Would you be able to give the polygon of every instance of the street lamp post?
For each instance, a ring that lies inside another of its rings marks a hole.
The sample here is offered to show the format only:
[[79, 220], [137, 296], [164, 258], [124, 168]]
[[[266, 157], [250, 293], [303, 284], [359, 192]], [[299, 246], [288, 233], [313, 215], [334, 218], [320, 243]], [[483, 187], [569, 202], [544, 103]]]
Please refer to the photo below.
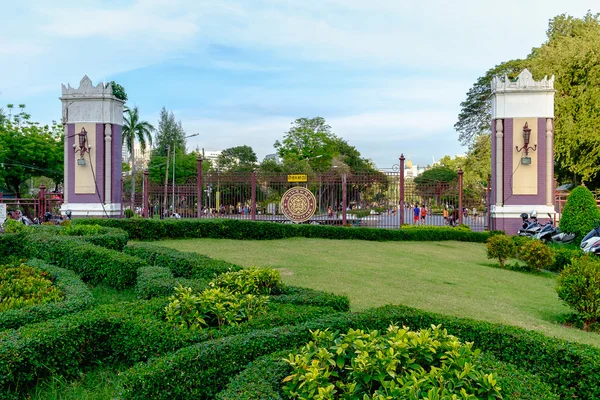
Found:
[[[174, 215], [175, 211], [175, 169], [176, 149], [176, 145], [174, 140], [173, 153], [173, 157], [172, 188], [172, 212]], [[199, 132], [188, 136], [186, 136], [182, 139], [186, 139], [192, 137], [199, 136]]]

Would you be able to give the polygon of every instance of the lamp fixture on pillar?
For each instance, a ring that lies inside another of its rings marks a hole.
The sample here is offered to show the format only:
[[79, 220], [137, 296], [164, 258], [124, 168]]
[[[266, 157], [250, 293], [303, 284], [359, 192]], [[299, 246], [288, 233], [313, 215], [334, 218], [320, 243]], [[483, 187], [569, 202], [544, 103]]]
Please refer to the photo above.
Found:
[[528, 127], [528, 123], [526, 122], [523, 128], [523, 135], [524, 145], [519, 150], [519, 146], [515, 146], [517, 152], [521, 152], [521, 151], [525, 150], [525, 156], [521, 158], [521, 164], [531, 164], [531, 159], [532, 158], [528, 157], [529, 150], [536, 151], [537, 147], [537, 143], [532, 147], [529, 146], [531, 133], [531, 129]]
[[79, 145], [74, 144], [73, 146], [76, 154], [78, 151], [80, 154], [80, 159], [77, 160], [77, 164], [85, 166], [86, 164], [84, 157], [85, 153], [89, 153], [91, 149], [91, 146], [88, 146], [87, 132], [83, 126], [80, 132], [76, 134], [78, 141]]

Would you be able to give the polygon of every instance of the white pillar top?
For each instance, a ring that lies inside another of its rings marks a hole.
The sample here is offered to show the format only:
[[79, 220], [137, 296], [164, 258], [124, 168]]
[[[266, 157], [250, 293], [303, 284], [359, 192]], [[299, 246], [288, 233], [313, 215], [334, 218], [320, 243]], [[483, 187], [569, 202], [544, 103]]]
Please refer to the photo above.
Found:
[[86, 75], [81, 79], [79, 88], [74, 88], [69, 85], [62, 85], [62, 95], [59, 99], [62, 101], [63, 123], [81, 123], [85, 122], [106, 123], [121, 125], [123, 124], [123, 106], [125, 102], [115, 97], [112, 93], [112, 87], [110, 83], [106, 85], [101, 82], [94, 86], [90, 78]]
[[506, 74], [502, 77], [494, 77], [491, 84], [492, 100], [492, 119], [507, 118], [528, 118], [532, 117], [543, 118], [554, 118], [554, 74], [549, 80], [546, 75], [542, 80], [538, 81], [534, 80], [531, 73], [528, 69], [524, 69], [517, 77], [515, 81], [511, 81]]

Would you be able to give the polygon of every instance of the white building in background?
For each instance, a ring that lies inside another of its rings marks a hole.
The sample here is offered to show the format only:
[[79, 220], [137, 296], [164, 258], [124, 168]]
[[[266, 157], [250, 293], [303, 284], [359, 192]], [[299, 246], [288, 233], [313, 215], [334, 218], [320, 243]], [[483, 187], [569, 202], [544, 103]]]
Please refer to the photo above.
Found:
[[203, 158], [210, 161], [213, 164], [211, 165], [216, 165], [217, 160], [222, 151], [204, 151], [204, 148], [202, 151], [203, 154]]
[[[134, 152], [135, 156], [136, 166], [141, 166], [144, 168], [146, 168], [150, 160], [151, 153], [152, 149], [150, 147], [146, 147], [145, 151], [142, 151], [140, 143], [134, 143]], [[127, 163], [131, 168], [131, 157], [126, 144], [123, 144], [122, 149], [122, 162]]]
[[267, 160], [273, 160], [277, 163], [281, 162], [280, 161], [279, 157], [277, 153], [272, 153], [274, 154], [267, 154], [264, 158], [265, 162]]

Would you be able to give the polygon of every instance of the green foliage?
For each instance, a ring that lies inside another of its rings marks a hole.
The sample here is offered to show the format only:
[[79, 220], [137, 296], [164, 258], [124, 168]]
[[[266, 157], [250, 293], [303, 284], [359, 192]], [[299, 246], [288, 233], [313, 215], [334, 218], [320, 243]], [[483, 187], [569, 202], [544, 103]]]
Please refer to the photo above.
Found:
[[13, 219], [6, 219], [6, 220], [3, 225], [4, 227], [4, 232], [7, 233], [17, 233], [24, 232], [28, 230], [28, 227], [24, 224], [23, 223]]
[[114, 80], [109, 83], [111, 85], [112, 89], [112, 93], [116, 98], [124, 101], [124, 102], [128, 100], [128, 97], [126, 92], [123, 86], [117, 83]]
[[[286, 398], [280, 383], [291, 373], [292, 369], [282, 358], [290, 352], [277, 352], [258, 359], [249, 364], [243, 371], [231, 379], [226, 388], [215, 397], [219, 400], [260, 400], [265, 399], [282, 400]], [[502, 389], [502, 398], [508, 400], [559, 400], [559, 396], [553, 393], [551, 387], [532, 374], [506, 363], [501, 362], [491, 355], [486, 353], [482, 353], [479, 360], [482, 369], [493, 373], [497, 378], [498, 384]]]
[[56, 183], [61, 183], [63, 179], [63, 128], [54, 122], [51, 126], [41, 126], [37, 123], [30, 120], [30, 115], [23, 111], [26, 106], [20, 105], [21, 112], [13, 116], [12, 119], [0, 125], [0, 185], [14, 193], [17, 198], [23, 197], [24, 190], [28, 189], [27, 184], [31, 178], [45, 176], [52, 179]]
[[201, 330], [207, 327], [216, 327], [220, 329], [225, 325], [237, 325], [244, 321], [253, 319], [258, 315], [265, 314], [268, 301], [268, 297], [259, 295], [234, 293], [224, 288], [211, 288], [195, 294], [192, 289], [179, 286], [175, 290], [175, 295], [171, 296], [165, 310], [167, 321], [176, 325], [180, 328], [195, 330]]
[[542, 242], [535, 240], [529, 240], [518, 248], [519, 259], [526, 263], [530, 272], [541, 272], [542, 269], [548, 269], [552, 267], [554, 263], [554, 251]]
[[136, 291], [138, 298], [144, 299], [148, 299], [156, 297], [163, 297], [172, 295], [176, 287], [181, 286], [192, 288], [195, 291], [200, 291], [208, 288], [208, 281], [197, 279], [175, 278], [170, 269], [166, 267], [151, 266], [139, 268], [137, 272], [137, 276]]
[[85, 236], [98, 235], [102, 231], [102, 227], [99, 225], [71, 225], [64, 228], [60, 231], [62, 235], [73, 236]]
[[458, 179], [458, 172], [446, 167], [435, 167], [425, 171], [420, 175], [413, 180], [417, 184], [423, 184], [439, 182], [450, 182]]
[[[26, 265], [47, 273], [53, 279], [54, 287], [64, 296], [60, 301], [48, 302], [19, 309], [3, 311], [0, 315], [0, 330], [9, 329], [15, 329], [21, 326], [36, 322], [45, 321], [88, 308], [92, 305], [93, 301], [92, 293], [75, 273], [43, 262], [39, 260], [27, 260]], [[0, 285], [4, 285], [3, 281]]]
[[218, 276], [209, 283], [211, 287], [223, 288], [238, 294], [249, 294], [262, 295], [281, 294], [283, 287], [279, 271], [268, 268], [254, 268], [243, 269], [238, 271], [231, 271]]
[[124, 216], [127, 218], [133, 218], [135, 214], [133, 210], [131, 209], [128, 209], [124, 210]]
[[315, 306], [322, 307], [330, 307], [337, 311], [349, 311], [350, 307], [350, 302], [347, 296], [336, 295], [332, 293], [319, 291], [311, 289], [291, 286], [285, 286], [281, 295], [271, 296], [270, 301], [276, 303], [284, 303]]
[[149, 219], [79, 219], [75, 224], [98, 224], [105, 226], [121, 228], [129, 234], [130, 239], [139, 240], [150, 240], [196, 238], [215, 238], [253, 240], [263, 240], [299, 237], [333, 239], [346, 239], [380, 241], [432, 241], [449, 240], [484, 243], [494, 232], [473, 232], [459, 229], [432, 227], [421, 227], [417, 229], [402, 229], [398, 230], [371, 228], [363, 228], [349, 229], [342, 227], [302, 224], [280, 224], [268, 222], [259, 222], [228, 219], [153, 220]]
[[477, 361], [481, 350], [474, 350], [471, 343], [464, 344], [439, 326], [414, 332], [391, 324], [386, 334], [381, 334], [376, 330], [369, 332], [351, 329], [345, 334], [335, 334], [329, 330], [312, 332], [312, 340], [296, 352], [292, 353], [284, 360], [292, 366], [292, 374], [284, 379], [284, 391], [290, 398], [323, 400], [338, 398], [367, 398], [377, 400], [393, 398], [423, 398], [448, 399], [455, 395], [470, 399], [485, 398], [490, 399], [502, 397], [494, 375], [485, 373]]
[[55, 302], [62, 299], [63, 293], [55, 286], [51, 275], [44, 271], [36, 269], [21, 263], [20, 265], [12, 264], [0, 265], [0, 312], [51, 302]]
[[168, 267], [175, 277], [209, 280], [222, 273], [242, 270], [241, 266], [235, 265], [222, 260], [214, 260], [209, 257], [195, 253], [181, 252], [177, 250], [145, 243], [139, 243], [137, 244], [129, 244], [123, 249], [124, 253], [131, 255], [146, 261], [149, 265]]
[[506, 260], [515, 256], [516, 248], [515, 244], [512, 239], [508, 236], [504, 235], [496, 235], [489, 238], [486, 243], [487, 253], [488, 258], [497, 258], [499, 262], [501, 268], [504, 268], [505, 262]]
[[149, 265], [142, 260], [117, 251], [93, 245], [85, 242], [77, 237], [31, 234], [26, 237], [27, 242], [25, 252], [28, 257], [38, 258], [63, 268], [75, 271], [83, 281], [93, 284], [103, 283], [110, 287], [123, 288], [135, 284], [138, 268]]
[[546, 269], [555, 272], [559, 272], [563, 270], [566, 266], [570, 264], [574, 258], [579, 258], [584, 255], [583, 251], [577, 247], [567, 247], [563, 245], [559, 245], [549, 244], [549, 246], [553, 251], [555, 256], [554, 259], [554, 263]]
[[249, 333], [186, 347], [170, 355], [156, 358], [145, 364], [138, 364], [123, 375], [122, 399], [133, 399], [213, 398], [250, 362], [262, 356], [281, 350], [300, 347], [310, 340], [309, 330], [326, 329], [333, 331], [346, 331], [350, 329], [384, 330], [391, 321], [399, 321], [416, 329], [427, 328], [434, 324], [442, 324], [448, 331], [464, 342], [473, 342], [475, 346], [493, 354], [500, 361], [512, 364], [522, 370], [535, 375], [563, 397], [595, 398], [600, 396], [600, 387], [596, 384], [600, 378], [600, 350], [589, 346], [571, 343], [548, 337], [536, 332], [508, 326], [425, 312], [402, 306], [388, 306], [363, 312], [328, 316], [291, 327], [284, 327], [261, 331], [256, 330]]
[[222, 171], [252, 171], [256, 168], [258, 160], [256, 155], [252, 147], [245, 145], [224, 149], [219, 155], [217, 161], [217, 167]]
[[556, 290], [560, 299], [582, 316], [586, 324], [592, 324], [600, 321], [600, 261], [591, 256], [586, 256], [578, 259], [573, 259], [571, 265], [568, 266], [560, 273]]
[[594, 224], [600, 220], [600, 212], [593, 195], [585, 186], [578, 186], [569, 194], [560, 219], [560, 228], [563, 232], [567, 232], [576, 234], [575, 242], [579, 242], [590, 231], [594, 228]]

